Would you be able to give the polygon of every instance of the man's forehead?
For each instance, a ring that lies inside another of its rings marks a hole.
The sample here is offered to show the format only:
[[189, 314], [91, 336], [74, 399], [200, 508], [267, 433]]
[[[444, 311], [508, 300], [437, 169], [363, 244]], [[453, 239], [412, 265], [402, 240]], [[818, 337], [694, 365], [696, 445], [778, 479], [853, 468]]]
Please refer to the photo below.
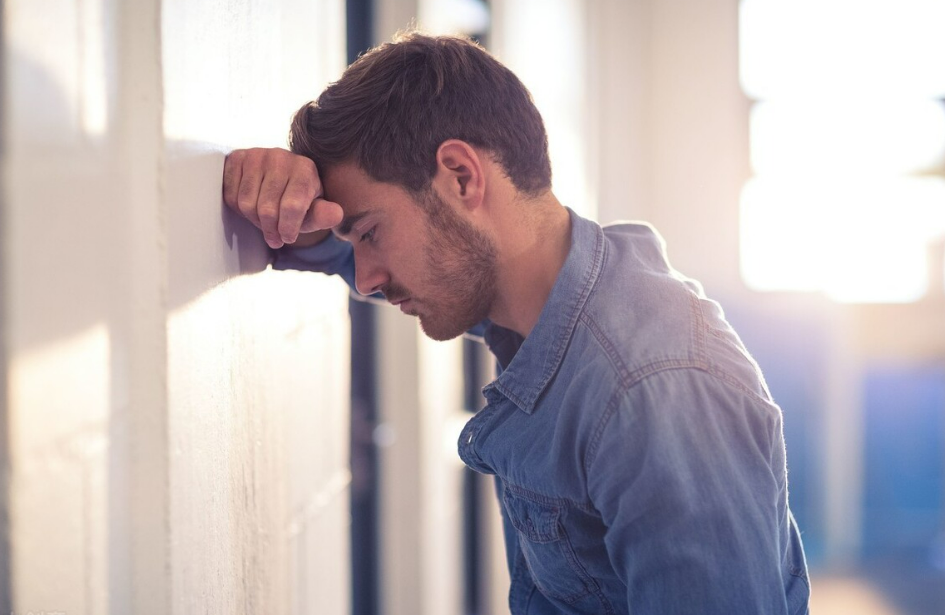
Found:
[[358, 165], [349, 162], [332, 166], [323, 173], [322, 178], [325, 198], [339, 204], [343, 211], [344, 217], [341, 223], [333, 229], [340, 236], [348, 235], [356, 224], [369, 215], [382, 213], [392, 207], [397, 208], [413, 201], [411, 196], [401, 187], [394, 184], [378, 181], [372, 178]]
[[341, 206], [344, 217], [341, 223], [332, 229], [338, 235], [345, 235], [349, 234], [353, 225], [364, 216], [365, 204], [369, 197], [369, 177], [355, 165], [351, 163], [343, 163], [337, 165], [333, 165], [322, 172], [321, 176], [324, 198]]

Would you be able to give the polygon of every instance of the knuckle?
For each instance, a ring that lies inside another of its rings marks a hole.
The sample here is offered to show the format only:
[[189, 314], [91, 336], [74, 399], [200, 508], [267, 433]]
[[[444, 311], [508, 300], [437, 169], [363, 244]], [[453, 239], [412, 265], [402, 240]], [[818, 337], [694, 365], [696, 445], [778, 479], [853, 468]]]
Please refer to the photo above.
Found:
[[248, 200], [254, 198], [258, 189], [258, 182], [254, 176], [248, 174], [243, 176], [243, 179], [240, 184], [238, 192], [238, 197], [241, 201], [245, 199]]
[[237, 205], [240, 211], [244, 213], [247, 217], [251, 217], [255, 216], [255, 204], [253, 200], [246, 195], [241, 194], [237, 201]]
[[291, 209], [289, 210], [284, 210], [283, 214], [279, 219], [279, 223], [278, 225], [281, 232], [290, 232], [297, 229], [301, 220], [298, 210]]
[[321, 187], [317, 177], [306, 175], [295, 178], [292, 186], [291, 193], [294, 200], [298, 201], [300, 205], [307, 207], [317, 195]]
[[236, 200], [239, 209], [245, 211], [253, 208], [253, 202], [249, 194], [241, 191], [238, 196]]
[[283, 166], [286, 162], [286, 155], [288, 152], [279, 148], [259, 148], [259, 153], [262, 159], [264, 159], [268, 165]]
[[237, 167], [239, 167], [242, 161], [243, 153], [239, 150], [234, 150], [225, 156], [224, 161], [224, 176], [234, 173]]
[[318, 173], [316, 165], [310, 158], [303, 156], [296, 156], [293, 162], [299, 176], [311, 181], [317, 181]]
[[268, 205], [261, 205], [258, 210], [258, 216], [261, 222], [270, 223], [270, 222], [274, 223], [278, 218], [278, 212], [276, 208]]

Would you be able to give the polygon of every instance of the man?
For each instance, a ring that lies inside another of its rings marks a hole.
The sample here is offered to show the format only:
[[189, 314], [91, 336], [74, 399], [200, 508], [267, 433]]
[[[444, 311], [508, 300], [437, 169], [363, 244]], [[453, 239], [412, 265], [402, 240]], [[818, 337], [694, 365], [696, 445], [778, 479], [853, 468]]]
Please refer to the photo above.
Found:
[[444, 341], [469, 331], [481, 335], [498, 360], [502, 374], [483, 391], [489, 404], [469, 421], [460, 438], [459, 455], [475, 470], [496, 475], [505, 529], [512, 613], [806, 614], [809, 591], [803, 548], [789, 508], [780, 409], [773, 403], [758, 369], [720, 311], [697, 284], [669, 268], [661, 238], [646, 224], [621, 224], [603, 228], [563, 207], [553, 195], [545, 129], [526, 89], [512, 73], [475, 44], [460, 39], [413, 34], [367, 53], [293, 119], [291, 150], [237, 150], [226, 159], [223, 200], [257, 225], [277, 254], [276, 266], [341, 274], [364, 295], [380, 295], [418, 319], [427, 336]]

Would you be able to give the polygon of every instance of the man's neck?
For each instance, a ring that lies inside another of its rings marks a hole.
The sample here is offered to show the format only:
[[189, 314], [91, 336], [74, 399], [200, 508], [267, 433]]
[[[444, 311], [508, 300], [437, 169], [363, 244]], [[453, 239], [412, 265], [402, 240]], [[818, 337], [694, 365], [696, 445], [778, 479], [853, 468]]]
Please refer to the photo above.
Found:
[[509, 218], [498, 228], [498, 284], [496, 300], [490, 313], [490, 319], [497, 324], [527, 337], [536, 324], [570, 250], [571, 238], [571, 223], [569, 213], [550, 191], [538, 198], [515, 204], [507, 210]]

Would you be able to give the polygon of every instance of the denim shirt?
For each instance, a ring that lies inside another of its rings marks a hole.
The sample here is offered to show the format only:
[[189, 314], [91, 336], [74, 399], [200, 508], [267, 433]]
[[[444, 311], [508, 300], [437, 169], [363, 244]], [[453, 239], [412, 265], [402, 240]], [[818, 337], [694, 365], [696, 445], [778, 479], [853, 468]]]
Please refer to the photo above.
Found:
[[[571, 212], [571, 249], [537, 323], [527, 338], [488, 322], [481, 331], [502, 372], [483, 392], [488, 404], [467, 423], [459, 439], [459, 454], [471, 469], [496, 476], [511, 582], [509, 602], [512, 615], [591, 614], [646, 614], [808, 614], [809, 585], [803, 547], [789, 507], [781, 411], [771, 398], [760, 371], [714, 301], [707, 299], [700, 286], [669, 267], [661, 237], [646, 224], [617, 224], [604, 228]], [[275, 267], [316, 268], [354, 278], [350, 252], [334, 245], [285, 252]]]

